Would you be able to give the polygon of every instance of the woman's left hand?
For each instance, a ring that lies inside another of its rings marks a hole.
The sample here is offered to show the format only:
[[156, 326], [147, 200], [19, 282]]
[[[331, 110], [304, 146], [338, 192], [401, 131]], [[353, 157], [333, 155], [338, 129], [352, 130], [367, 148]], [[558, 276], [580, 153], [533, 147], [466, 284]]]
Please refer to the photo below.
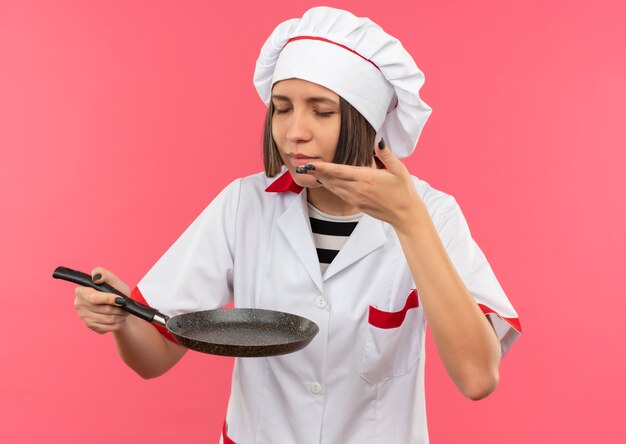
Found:
[[376, 148], [375, 153], [379, 160], [385, 165], [386, 169], [379, 169], [371, 167], [360, 167], [317, 161], [309, 163], [315, 168], [307, 170], [305, 174], [313, 175], [323, 186], [346, 202], [375, 218], [387, 222], [396, 227], [403, 222], [411, 220], [411, 215], [423, 204], [416, 190], [410, 175], [406, 167], [391, 151], [388, 147], [381, 149], [379, 144]]

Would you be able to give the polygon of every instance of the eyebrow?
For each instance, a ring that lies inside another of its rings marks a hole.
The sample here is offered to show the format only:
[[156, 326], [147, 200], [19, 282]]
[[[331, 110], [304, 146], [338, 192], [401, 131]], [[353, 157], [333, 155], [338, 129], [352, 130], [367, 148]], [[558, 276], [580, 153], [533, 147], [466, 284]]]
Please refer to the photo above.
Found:
[[[306, 99], [305, 102], [309, 104], [316, 103], [322, 103], [334, 105], [338, 105], [340, 104], [336, 101], [329, 98], [320, 96], [315, 96], [317, 97], [311, 97]], [[272, 95], [272, 99], [274, 99], [284, 101], [290, 101], [292, 100], [288, 97], [283, 95]]]

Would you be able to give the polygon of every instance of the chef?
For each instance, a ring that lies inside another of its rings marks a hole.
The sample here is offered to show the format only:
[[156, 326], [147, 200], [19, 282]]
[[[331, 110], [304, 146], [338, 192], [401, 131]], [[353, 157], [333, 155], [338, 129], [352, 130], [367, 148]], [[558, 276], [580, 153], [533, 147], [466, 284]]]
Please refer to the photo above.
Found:
[[[235, 307], [270, 309], [293, 313], [313, 320], [321, 331], [306, 348], [292, 354], [266, 358], [236, 358], [222, 438], [223, 443], [428, 443], [424, 393], [425, 332], [427, 320], [440, 356], [455, 385], [469, 399], [482, 399], [498, 385], [498, 363], [521, 333], [520, 321], [476, 242], [455, 199], [411, 174], [398, 158], [410, 156], [431, 110], [418, 96], [425, 77], [399, 42], [370, 20], [336, 9], [317, 6], [301, 17], [279, 24], [261, 49], [253, 81], [268, 109], [263, 147], [265, 172], [235, 180], [220, 193], [159, 260], [132, 291], [132, 297], [156, 307], [168, 315], [219, 308], [233, 302]], [[127, 316], [115, 303], [115, 296], [79, 286], [75, 306], [87, 326], [100, 333], [112, 331], [122, 359], [142, 377], [155, 377], [167, 371], [184, 355], [185, 349], [141, 319]], [[107, 282], [129, 294], [129, 288], [109, 271], [99, 267], [93, 270], [93, 282]]]

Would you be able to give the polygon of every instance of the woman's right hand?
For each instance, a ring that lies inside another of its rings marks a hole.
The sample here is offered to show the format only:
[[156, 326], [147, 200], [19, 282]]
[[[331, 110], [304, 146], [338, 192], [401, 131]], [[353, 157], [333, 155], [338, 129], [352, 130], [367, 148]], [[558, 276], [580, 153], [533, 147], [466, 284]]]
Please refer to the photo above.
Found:
[[[121, 308], [114, 300], [120, 296], [110, 293], [100, 292], [92, 288], [79, 286], [75, 291], [75, 299], [74, 306], [79, 316], [88, 328], [102, 335], [107, 332], [121, 330], [126, 324], [126, 320], [129, 314]], [[97, 267], [93, 269], [91, 274], [93, 282], [100, 284], [106, 282], [127, 296], [131, 294], [128, 286], [111, 272], [101, 267]]]
[[[165, 338], [148, 322], [135, 316], [131, 316], [114, 302], [118, 296], [114, 294], [101, 292], [91, 288], [79, 286], [76, 290], [75, 307], [78, 314], [88, 328], [100, 334], [112, 331], [121, 358], [127, 365], [144, 378], [152, 378], [163, 374], [179, 361], [186, 352], [186, 348]], [[100, 284], [106, 282], [127, 296], [131, 295], [130, 290], [126, 284], [109, 271], [101, 267], [96, 267], [91, 272], [93, 282]]]

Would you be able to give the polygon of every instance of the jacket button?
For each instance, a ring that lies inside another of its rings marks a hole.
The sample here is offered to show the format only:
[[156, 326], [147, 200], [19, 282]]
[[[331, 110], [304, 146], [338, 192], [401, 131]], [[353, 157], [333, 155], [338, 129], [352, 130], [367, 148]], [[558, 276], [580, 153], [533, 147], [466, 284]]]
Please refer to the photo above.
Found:
[[325, 308], [328, 304], [326, 300], [323, 296], [319, 295], [315, 300], [315, 303], [317, 307], [321, 309]]
[[314, 383], [309, 384], [309, 388], [310, 392], [314, 394], [318, 394], [321, 393], [322, 387], [319, 383], [316, 382]]

